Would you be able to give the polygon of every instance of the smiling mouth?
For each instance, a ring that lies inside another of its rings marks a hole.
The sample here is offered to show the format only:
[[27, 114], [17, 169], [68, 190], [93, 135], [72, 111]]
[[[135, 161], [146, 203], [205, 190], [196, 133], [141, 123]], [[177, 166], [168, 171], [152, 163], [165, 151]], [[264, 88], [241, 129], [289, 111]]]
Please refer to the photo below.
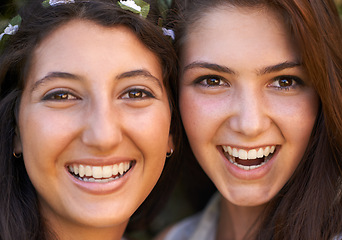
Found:
[[109, 182], [114, 181], [124, 176], [127, 172], [131, 170], [134, 165], [135, 161], [131, 161], [129, 162], [124, 162], [117, 164], [110, 165], [104, 166], [95, 166], [78, 164], [74, 164], [67, 166], [67, 168], [70, 174], [79, 180], [86, 182], [106, 183]]
[[261, 167], [269, 161], [272, 157], [276, 151], [276, 146], [268, 146], [263, 148], [251, 149], [248, 150], [233, 148], [229, 146], [222, 146], [222, 149], [225, 156], [231, 163], [235, 165], [239, 168], [245, 170], [251, 170], [256, 169]]

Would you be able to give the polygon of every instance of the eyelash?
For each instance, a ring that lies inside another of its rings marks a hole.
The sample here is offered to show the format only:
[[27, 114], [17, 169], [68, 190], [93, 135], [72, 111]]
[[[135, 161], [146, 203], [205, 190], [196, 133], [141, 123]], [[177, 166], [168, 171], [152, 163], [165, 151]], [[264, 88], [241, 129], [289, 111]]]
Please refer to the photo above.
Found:
[[[133, 89], [128, 89], [125, 93], [121, 95], [121, 98], [126, 99], [138, 99], [151, 98], [155, 98], [155, 96], [149, 90], [142, 88], [131, 88]], [[138, 96], [134, 97], [133, 94], [130, 98], [130, 93], [134, 94], [138, 94]], [[126, 96], [128, 97], [125, 97]]]
[[[197, 77], [199, 78], [195, 79], [194, 83], [205, 87], [212, 88], [210, 87], [226, 86], [230, 86], [230, 85], [224, 78], [217, 75], [204, 75], [206, 76]], [[215, 80], [210, 83], [216, 83], [214, 84], [210, 84], [209, 85], [208, 80]], [[206, 83], [203, 82], [207, 81], [206, 82]]]
[[63, 101], [74, 100], [78, 100], [81, 99], [74, 94], [69, 91], [65, 90], [57, 90], [52, 92], [51, 92], [46, 95], [41, 99], [44, 101]]
[[[299, 78], [295, 76], [287, 75], [282, 75], [284, 76], [279, 76], [273, 79], [272, 83], [268, 84], [269, 87], [272, 87], [278, 89], [276, 90], [284, 91], [288, 91], [304, 85], [304, 81]], [[290, 85], [288, 86], [281, 86], [281, 83], [286, 83]], [[284, 81], [285, 82], [280, 82], [280, 81]], [[275, 83], [278, 83], [276, 86]]]

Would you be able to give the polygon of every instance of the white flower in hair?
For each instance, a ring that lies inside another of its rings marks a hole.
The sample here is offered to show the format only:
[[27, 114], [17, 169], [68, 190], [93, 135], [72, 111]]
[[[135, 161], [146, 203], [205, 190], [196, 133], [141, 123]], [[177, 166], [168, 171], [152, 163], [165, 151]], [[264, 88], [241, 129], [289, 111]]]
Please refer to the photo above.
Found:
[[54, 6], [64, 4], [71, 3], [75, 3], [75, 1], [73, 0], [49, 0], [49, 4], [52, 6]]
[[4, 35], [13, 35], [18, 31], [19, 27], [18, 25], [11, 26], [13, 25], [9, 24], [8, 25], [4, 30], [4, 32], [0, 34], [0, 41]]
[[163, 27], [162, 30], [163, 30], [163, 34], [166, 36], [169, 36], [173, 39], [171, 40], [175, 40], [175, 34], [173, 30], [171, 29], [167, 29]]
[[134, 0], [120, 0], [120, 3], [135, 10], [139, 12], [141, 12], [141, 7], [136, 4]]

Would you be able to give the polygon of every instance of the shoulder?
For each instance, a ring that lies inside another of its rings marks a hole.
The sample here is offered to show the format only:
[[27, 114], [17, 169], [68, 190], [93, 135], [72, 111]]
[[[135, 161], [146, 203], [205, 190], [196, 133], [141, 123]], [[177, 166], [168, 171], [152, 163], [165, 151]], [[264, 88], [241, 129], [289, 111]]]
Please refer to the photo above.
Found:
[[220, 195], [216, 193], [212, 198], [209, 203], [203, 211], [199, 213], [189, 217], [185, 219], [171, 227], [163, 231], [163, 233], [158, 236], [155, 240], [190, 240], [194, 239], [199, 240], [207, 240], [214, 239], [216, 234], [216, 230], [217, 222], [219, 214], [219, 205]]
[[155, 240], [188, 240], [193, 233], [197, 227], [202, 215], [202, 213], [198, 213], [185, 219], [163, 231]]

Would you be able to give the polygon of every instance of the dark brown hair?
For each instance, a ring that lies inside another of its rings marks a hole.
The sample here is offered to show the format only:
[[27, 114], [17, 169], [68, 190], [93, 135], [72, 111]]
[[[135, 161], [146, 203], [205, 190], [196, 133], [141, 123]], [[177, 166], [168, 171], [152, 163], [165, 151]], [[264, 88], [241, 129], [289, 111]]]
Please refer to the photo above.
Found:
[[[13, 150], [13, 139], [15, 132], [19, 104], [33, 52], [39, 43], [60, 26], [74, 19], [83, 19], [92, 21], [102, 26], [110, 27], [118, 25], [126, 26], [139, 38], [141, 42], [159, 58], [163, 72], [163, 82], [169, 97], [169, 102], [172, 113], [171, 132], [174, 140], [175, 150], [179, 149], [180, 129], [179, 116], [172, 96], [176, 89], [177, 67], [176, 55], [168, 38], [163, 35], [161, 29], [150, 21], [142, 18], [136, 14], [123, 10], [117, 5], [117, 1], [102, 0], [90, 1], [76, 1], [76, 3], [44, 7], [39, 0], [31, 0], [21, 11], [22, 23], [15, 35], [8, 38], [0, 58], [0, 187], [1, 191], [0, 198], [0, 240], [41, 239], [51, 239], [50, 230], [46, 228], [40, 216], [36, 192], [26, 172], [23, 159], [15, 159], [12, 154]], [[149, 196], [133, 216], [129, 225], [133, 227], [147, 225], [167, 196], [173, 183], [173, 179], [178, 170], [177, 151], [167, 161], [161, 177]], [[115, 44], [115, 38], [112, 43]]]
[[[265, 240], [270, 239], [313, 239], [317, 240], [326, 239], [331, 239], [335, 236], [342, 233], [342, 201], [341, 196], [342, 170], [342, 30], [340, 18], [333, 0], [200, 0], [181, 0], [175, 4], [179, 12], [170, 25], [175, 28], [176, 36], [176, 49], [180, 57], [190, 29], [201, 26], [196, 25], [201, 17], [211, 13], [217, 8], [224, 6], [229, 6], [255, 8], [268, 8], [278, 12], [287, 26], [299, 50], [299, 55], [311, 81], [320, 99], [320, 106], [316, 122], [305, 154], [292, 177], [276, 196], [268, 204], [263, 214], [259, 219], [260, 227], [256, 233], [251, 234], [245, 238]], [[206, 24], [202, 20], [200, 24]]]

